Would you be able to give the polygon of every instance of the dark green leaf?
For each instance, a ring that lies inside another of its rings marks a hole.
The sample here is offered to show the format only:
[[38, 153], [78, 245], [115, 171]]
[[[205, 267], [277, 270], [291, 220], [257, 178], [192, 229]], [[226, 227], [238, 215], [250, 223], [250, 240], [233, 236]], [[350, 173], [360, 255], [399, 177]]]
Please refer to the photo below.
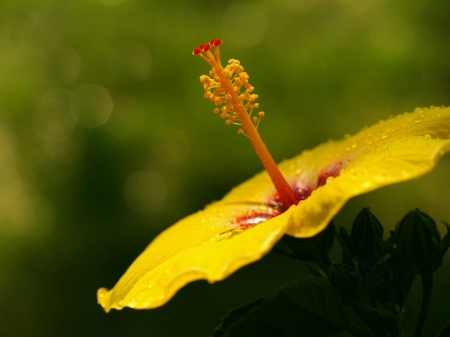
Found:
[[312, 276], [325, 277], [325, 275], [321, 274], [320, 271], [319, 271], [315, 269], [311, 265], [307, 264], [306, 263], [306, 267], [308, 270], [312, 275]]
[[222, 337], [226, 331], [230, 326], [238, 321], [252, 309], [260, 305], [266, 298], [260, 298], [256, 300], [243, 305], [243, 306], [230, 310], [227, 316], [223, 318], [221, 323], [215, 330], [210, 337]]
[[234, 324], [230, 325], [228, 330], [222, 335], [226, 337], [295, 337], [301, 336], [316, 337], [329, 336], [345, 329], [348, 325], [349, 321], [337, 294], [327, 280], [321, 277], [312, 277], [307, 279], [294, 282], [284, 287], [275, 295], [264, 300], [261, 304], [250, 309], [247, 314]]

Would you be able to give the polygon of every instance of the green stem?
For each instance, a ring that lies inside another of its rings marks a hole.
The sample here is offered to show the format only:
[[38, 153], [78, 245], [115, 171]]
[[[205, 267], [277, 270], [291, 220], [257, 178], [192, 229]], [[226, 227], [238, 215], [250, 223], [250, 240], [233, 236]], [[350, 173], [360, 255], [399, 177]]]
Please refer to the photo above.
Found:
[[422, 282], [422, 291], [423, 291], [421, 307], [419, 318], [417, 323], [415, 332], [414, 337], [421, 337], [423, 333], [424, 328], [428, 313], [431, 300], [431, 296], [433, 283], [433, 276], [432, 272], [426, 272], [421, 274]]

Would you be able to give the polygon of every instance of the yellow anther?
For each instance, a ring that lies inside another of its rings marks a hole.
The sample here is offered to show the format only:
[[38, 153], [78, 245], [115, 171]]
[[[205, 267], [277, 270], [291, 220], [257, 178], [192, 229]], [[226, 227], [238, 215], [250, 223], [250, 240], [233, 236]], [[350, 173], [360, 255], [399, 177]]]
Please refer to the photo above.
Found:
[[[239, 61], [234, 59], [229, 60], [227, 65], [223, 67], [219, 64], [211, 52], [206, 51], [202, 55], [209, 59], [206, 61], [214, 68], [209, 72], [209, 76], [205, 75], [200, 76], [200, 81], [205, 90], [205, 97], [214, 103], [217, 107], [213, 109], [214, 114], [218, 114], [225, 121], [227, 125], [234, 124], [241, 125], [241, 121], [239, 117], [242, 113], [248, 115], [250, 125], [256, 128], [264, 114], [260, 112], [257, 116], [251, 117], [252, 113], [255, 108], [259, 108], [259, 103], [253, 103], [259, 96], [255, 94], [250, 94], [254, 91], [254, 87], [248, 82], [249, 76], [244, 70]], [[246, 135], [245, 129], [240, 129], [239, 133]]]
[[242, 72], [241, 74], [240, 72], [239, 78], [240, 76], [241, 80], [246, 81], [244, 80], [248, 80], [249, 77], [247, 73], [246, 72]]
[[239, 134], [245, 134], [245, 133], [244, 129], [240, 128], [239, 128], [237, 132]]
[[234, 72], [238, 74], [242, 73], [244, 69], [242, 66], [237, 66], [234, 68]]
[[257, 114], [261, 117], [265, 116], [265, 113], [262, 111], [261, 111]]
[[223, 72], [223, 76], [224, 74], [225, 78], [229, 78], [227, 79], [231, 78], [232, 74], [230, 70], [228, 69], [224, 69]]

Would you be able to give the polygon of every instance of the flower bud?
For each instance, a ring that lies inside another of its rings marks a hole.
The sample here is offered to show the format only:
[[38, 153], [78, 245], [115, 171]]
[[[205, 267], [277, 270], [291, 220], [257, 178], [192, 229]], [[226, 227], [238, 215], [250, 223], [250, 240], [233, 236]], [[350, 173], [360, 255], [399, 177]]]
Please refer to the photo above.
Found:
[[362, 297], [364, 289], [364, 284], [362, 276], [352, 268], [346, 265], [334, 262], [333, 262], [328, 271], [328, 279], [341, 299], [341, 300], [345, 305], [354, 303], [358, 301]]
[[358, 258], [368, 265], [372, 266], [379, 261], [382, 255], [383, 235], [383, 227], [377, 218], [370, 212], [369, 208], [364, 208], [357, 216], [353, 224], [351, 231], [351, 240], [354, 256]]
[[325, 259], [328, 259], [328, 255], [334, 242], [335, 232], [335, 227], [332, 222], [328, 227], [320, 233], [313, 237], [309, 238], [295, 238], [287, 236], [283, 237], [283, 242], [288, 245], [289, 248], [292, 252], [295, 257], [303, 261], [317, 261]]
[[426, 273], [433, 272], [442, 265], [443, 255], [445, 251], [441, 242], [441, 238], [434, 220], [426, 214], [417, 209], [408, 213], [398, 224], [393, 234], [395, 243], [403, 258], [408, 272], [419, 273]]

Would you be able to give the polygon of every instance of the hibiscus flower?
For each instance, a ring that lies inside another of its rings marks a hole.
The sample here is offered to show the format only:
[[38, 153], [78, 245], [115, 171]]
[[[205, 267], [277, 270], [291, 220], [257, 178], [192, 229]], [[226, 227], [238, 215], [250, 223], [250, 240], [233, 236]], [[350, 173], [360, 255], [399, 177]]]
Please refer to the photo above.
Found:
[[220, 40], [213, 40], [208, 44], [199, 46], [193, 53], [205, 59], [212, 67], [209, 76], [203, 75], [200, 80], [205, 90], [205, 97], [217, 104], [214, 110], [228, 125], [235, 124], [239, 125], [238, 133], [247, 136], [254, 146], [266, 170], [235, 188], [221, 200], [213, 203], [202, 210], [181, 220], [160, 234], [132, 264], [111, 291], [104, 288], [98, 289], [98, 301], [106, 311], [127, 307], [139, 309], [148, 309], [161, 306], [171, 299], [179, 289], [190, 282], [203, 279], [211, 283], [222, 280], [240, 268], [261, 258], [286, 234], [300, 238], [312, 237], [322, 231], [350, 198], [394, 183], [416, 178], [432, 170], [439, 158], [450, 149], [450, 109], [445, 107], [417, 108], [414, 112], [402, 114], [364, 129], [357, 134], [338, 141], [329, 141], [278, 165], [274, 162], [256, 130], [265, 112], [256, 113], [259, 107], [254, 89], [248, 82], [249, 77], [237, 60], [230, 60], [226, 67], [221, 66], [219, 51]]

